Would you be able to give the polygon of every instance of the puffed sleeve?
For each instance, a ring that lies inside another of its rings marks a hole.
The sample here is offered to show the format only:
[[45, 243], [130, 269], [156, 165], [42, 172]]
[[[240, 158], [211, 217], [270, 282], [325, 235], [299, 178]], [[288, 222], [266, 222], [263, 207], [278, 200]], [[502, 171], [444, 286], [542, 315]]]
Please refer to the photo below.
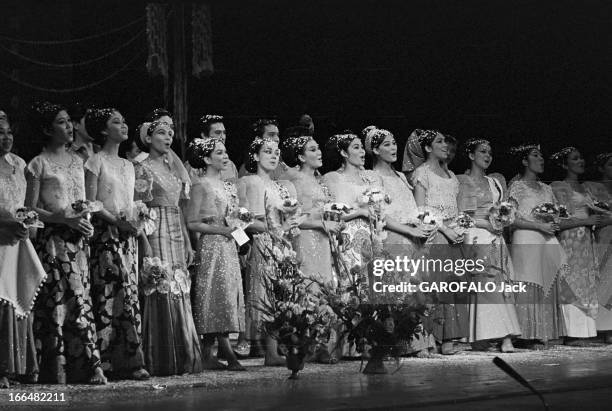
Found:
[[469, 177], [463, 174], [456, 176], [459, 183], [459, 186], [457, 198], [457, 205], [460, 212], [471, 211], [475, 211], [477, 208], [477, 197], [476, 192], [471, 181]]
[[26, 173], [32, 177], [34, 179], [40, 179], [43, 173], [44, 166], [42, 158], [40, 156], [36, 156], [35, 158], [31, 160], [26, 169]]
[[424, 165], [417, 167], [412, 176], [412, 186], [421, 185], [425, 190], [429, 190], [430, 185], [429, 178], [428, 168]]
[[92, 155], [94, 156], [89, 157], [84, 165], [84, 169], [88, 170], [93, 174], [97, 176], [101, 176], [100, 175], [102, 164], [102, 160], [100, 156], [96, 154]]
[[558, 204], [565, 205], [571, 214], [574, 210], [572, 202], [572, 192], [571, 188], [567, 183], [560, 181], [556, 181], [551, 183], [550, 188], [552, 192], [553, 202]]
[[339, 191], [340, 176], [338, 172], [333, 171], [329, 172], [322, 177], [323, 183], [329, 190], [332, 197], [336, 198]]

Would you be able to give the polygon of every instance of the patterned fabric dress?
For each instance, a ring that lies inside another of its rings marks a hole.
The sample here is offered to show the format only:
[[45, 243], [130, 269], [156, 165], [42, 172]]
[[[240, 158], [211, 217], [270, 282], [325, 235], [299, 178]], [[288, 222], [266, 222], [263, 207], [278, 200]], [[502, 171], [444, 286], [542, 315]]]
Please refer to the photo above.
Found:
[[[459, 187], [459, 182], [452, 171], [448, 171], [450, 178], [440, 177], [433, 171], [428, 163], [424, 163], [415, 170], [412, 179], [413, 186], [420, 185], [425, 189], [425, 203], [420, 210], [429, 212], [438, 224], [447, 224], [458, 215], [457, 198]], [[467, 297], [458, 293], [438, 293], [435, 297], [438, 303], [432, 311], [426, 323], [426, 327], [430, 330], [437, 340], [442, 341], [466, 337], [469, 335], [469, 318], [467, 302]], [[437, 232], [430, 244], [428, 258], [443, 261], [447, 259], [455, 260], [463, 258], [460, 245], [451, 245], [442, 233]], [[453, 273], [441, 272], [428, 272], [429, 281], [451, 282], [461, 279]]]
[[[374, 252], [372, 241], [372, 235], [369, 220], [362, 218], [356, 218], [347, 222], [341, 234], [342, 240], [339, 251], [345, 267], [354, 275], [358, 275], [369, 284], [368, 264], [372, 261]], [[344, 173], [335, 171], [327, 173], [324, 177], [324, 181], [327, 186], [335, 202], [344, 204], [351, 208], [356, 209], [360, 208], [363, 203], [363, 194], [367, 189], [378, 188], [382, 190], [383, 185], [380, 176], [371, 170], [362, 170], [358, 180], [353, 180]], [[339, 282], [348, 281], [343, 277], [347, 273], [339, 273]]]
[[[202, 234], [199, 239], [196, 260], [196, 268], [192, 286], [192, 301], [195, 326], [198, 334], [241, 332], [245, 330], [245, 312], [243, 291], [239, 260], [235, 241], [222, 235], [214, 234]], [[225, 217], [229, 211], [235, 209], [238, 205], [238, 198], [235, 184], [228, 182], [223, 184], [220, 180], [218, 186], [213, 185], [208, 179], [203, 178], [192, 186], [191, 199], [188, 206], [187, 221], [192, 222], [205, 222], [212, 225], [226, 226]]]
[[[381, 175], [385, 192], [389, 194], [391, 201], [385, 208], [385, 214], [396, 222], [402, 224], [417, 223], [418, 208], [415, 201], [412, 189], [404, 174], [396, 173], [396, 176]], [[394, 260], [398, 257], [402, 258], [417, 259], [424, 255], [422, 242], [412, 240], [411, 238], [387, 229], [387, 236], [383, 243], [384, 258]], [[409, 343], [409, 351], [416, 352], [435, 348], [435, 338], [424, 329], [423, 325], [420, 325]], [[413, 276], [401, 271], [390, 278], [389, 273], [385, 273], [384, 282], [388, 284], [398, 284], [402, 281], [411, 282], [417, 284], [423, 280], [422, 273], [417, 273]], [[415, 295], [406, 293], [400, 303], [414, 303]]]
[[[598, 311], [596, 321], [596, 327], [598, 331], [612, 331], [612, 224], [595, 230], [595, 256], [599, 275], [598, 288]], [[594, 200], [604, 202], [612, 206], [612, 192], [609, 191], [604, 184], [597, 182], [585, 182], [584, 184], [588, 192]]]
[[[29, 314], [37, 289], [45, 274], [29, 238], [13, 245], [8, 243], [8, 238], [0, 234], [0, 259], [3, 263], [0, 267], [0, 376], [32, 375], [39, 372], [36, 357], [36, 351], [33, 330], [33, 316]], [[14, 215], [15, 210], [24, 205], [26, 186], [24, 171], [26, 164], [22, 158], [10, 153], [0, 158], [0, 218], [7, 214]], [[33, 278], [28, 287], [22, 290], [27, 278]]]
[[181, 179], [165, 164], [147, 158], [136, 166], [135, 199], [145, 201], [148, 207], [157, 212], [156, 229], [148, 238], [153, 255], [169, 266], [169, 284], [161, 283], [155, 287], [149, 287], [153, 282], [146, 272], [141, 271], [140, 276], [141, 290], [144, 294], [142, 307], [143, 315], [142, 335], [144, 348], [146, 368], [153, 375], [169, 375], [200, 372], [202, 368], [200, 347], [193, 320], [190, 298], [190, 283], [185, 258], [185, 247], [182, 229], [182, 214], [178, 204], [182, 195], [186, 196]]
[[[560, 232], [558, 238], [567, 255], [569, 270], [562, 285], [567, 284], [568, 288], [560, 290], [560, 302], [564, 328], [561, 335], [571, 337], [589, 338], [597, 335], [595, 319], [597, 317], [598, 307], [597, 289], [598, 285], [598, 273], [594, 247], [594, 236], [591, 228], [582, 226]], [[576, 191], [567, 182], [557, 181], [551, 184], [555, 197], [560, 204], [566, 205], [571, 216], [578, 218], [588, 218], [589, 212], [587, 195]]]
[[[268, 232], [253, 235], [252, 244], [247, 258], [246, 277], [246, 338], [253, 340], [262, 338], [262, 326], [267, 317], [257, 308], [265, 301], [266, 295], [264, 275], [270, 270], [269, 266], [272, 262], [269, 252], [272, 247], [272, 240]], [[248, 175], [238, 179], [239, 206], [246, 208], [258, 219], [274, 225], [280, 225], [283, 217], [278, 209], [283, 200], [291, 197], [295, 198], [295, 189], [289, 181], [276, 181], [269, 179], [264, 179], [257, 175]], [[266, 218], [266, 206], [269, 211]], [[275, 227], [267, 227], [271, 230]]]
[[[558, 305], [558, 276], [567, 270], [567, 257], [555, 236], [547, 236], [537, 230], [517, 229], [513, 232], [511, 254], [516, 280], [526, 283], [527, 293], [516, 293], [516, 308], [523, 339], [538, 339], [544, 341], [557, 338], [561, 335], [562, 327]], [[517, 217], [529, 221], [535, 221], [531, 211], [537, 206], [547, 202], [556, 203], [551, 187], [538, 181], [531, 185], [522, 180], [518, 179], [509, 186], [509, 198], [515, 199], [518, 203]]]
[[[300, 229], [300, 235], [295, 238], [293, 244], [300, 264], [300, 268], [302, 272], [307, 278], [311, 278], [324, 284], [334, 283], [336, 280], [332, 262], [331, 252], [328, 235], [323, 230], [309, 229]], [[323, 206], [330, 201], [330, 196], [328, 188], [324, 185], [319, 176], [312, 177], [316, 180], [305, 179], [302, 173], [295, 173], [293, 177], [292, 181], [296, 189], [297, 199], [302, 206], [302, 211], [309, 214], [309, 218], [322, 220], [323, 210]], [[312, 287], [317, 287], [315, 282]]]
[[[138, 295], [138, 273], [137, 258], [138, 254], [136, 238], [119, 232], [115, 226], [109, 224], [100, 218], [94, 218], [95, 233], [91, 240], [92, 252], [91, 266], [92, 282], [91, 292], [103, 370], [121, 376], [144, 367], [144, 358], [141, 335], [141, 316]], [[105, 209], [116, 217], [132, 217], [135, 175], [132, 163], [125, 159], [111, 158], [103, 152], [99, 152], [88, 159], [84, 167], [97, 177], [97, 200], [103, 203]]]
[[[504, 338], [508, 336], [516, 336], [521, 334], [520, 328], [514, 304], [514, 296], [496, 292], [470, 294], [470, 325], [469, 342], [484, 340]], [[474, 272], [471, 280], [478, 283], [494, 282], [498, 285], [514, 278], [512, 262], [509, 258], [510, 254], [502, 235], [496, 234], [482, 228], [475, 227], [468, 229], [465, 238], [466, 252], [470, 254], [472, 259], [480, 259], [490, 262], [483, 273]], [[458, 179], [460, 183], [458, 201], [461, 211], [468, 211], [473, 212], [473, 218], [477, 221], [489, 222], [489, 210], [494, 204], [503, 200], [504, 196], [503, 186], [498, 180], [491, 177], [486, 177], [487, 187], [481, 187], [468, 175], [459, 175]], [[461, 201], [468, 197], [471, 201]]]
[[[39, 231], [37, 249], [47, 277], [39, 293], [35, 307], [34, 331], [39, 358], [40, 381], [61, 383], [70, 382], [83, 382], [89, 380], [95, 368], [100, 366], [100, 355], [96, 341], [96, 330], [90, 293], [89, 246], [81, 234], [64, 225], [46, 224], [45, 228]], [[39, 207], [51, 212], [67, 212], [75, 201], [85, 199], [83, 162], [76, 154], [69, 154], [70, 164], [61, 164], [54, 161], [45, 150], [28, 164], [27, 171], [32, 179], [40, 183]]]

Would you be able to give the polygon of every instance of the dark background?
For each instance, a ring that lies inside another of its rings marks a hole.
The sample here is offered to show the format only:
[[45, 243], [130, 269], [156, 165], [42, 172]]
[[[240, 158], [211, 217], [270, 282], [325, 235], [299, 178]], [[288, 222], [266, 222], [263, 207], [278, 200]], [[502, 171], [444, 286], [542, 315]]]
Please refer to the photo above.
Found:
[[[435, 128], [464, 140], [475, 136], [493, 140], [496, 157], [490, 171], [503, 171], [508, 178], [518, 170], [507, 157], [508, 146], [526, 141], [540, 141], [547, 155], [569, 144], [580, 147], [589, 160], [600, 151], [610, 151], [612, 92], [612, 6], [609, 1], [453, 1], [449, 0], [363, 1], [261, 1], [253, 2], [212, 2], [213, 48], [214, 75], [199, 79], [189, 76], [189, 135], [195, 135], [197, 119], [205, 112], [226, 115], [230, 155], [240, 164], [244, 146], [251, 137], [248, 125], [258, 116], [276, 114], [283, 128], [295, 124], [300, 113], [309, 112], [314, 118], [317, 138], [322, 141], [334, 132], [348, 127], [356, 131], [372, 123], [393, 131], [401, 145], [414, 128]], [[143, 34], [120, 52], [93, 64], [61, 69], [33, 64], [6, 52], [6, 48], [45, 62], [66, 63], [91, 59], [112, 50], [145, 29], [145, 21], [105, 37], [66, 45], [17, 45], [5, 37], [35, 40], [61, 40], [86, 36], [118, 27], [145, 15], [145, 1], [11, 1], [0, 5], [0, 88], [0, 104], [19, 128], [17, 150], [26, 160], [37, 153], [36, 137], [29, 133], [22, 114], [33, 100], [43, 98], [68, 104], [76, 100], [115, 106], [126, 116], [133, 130], [147, 111], [164, 104], [164, 80], [150, 77], [146, 71], [146, 38]], [[7, 79], [8, 75], [35, 86], [62, 89], [84, 85], [100, 80], [135, 58], [131, 66], [96, 87], [72, 93], [43, 92]], [[462, 173], [464, 164], [456, 162], [454, 169]], [[185, 56], [190, 71], [191, 56]]]

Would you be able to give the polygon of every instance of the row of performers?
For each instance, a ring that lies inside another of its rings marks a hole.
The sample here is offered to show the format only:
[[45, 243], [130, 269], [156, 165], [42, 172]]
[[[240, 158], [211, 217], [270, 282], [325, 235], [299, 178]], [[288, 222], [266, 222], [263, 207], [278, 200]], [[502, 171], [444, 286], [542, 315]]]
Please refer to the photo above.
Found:
[[[609, 245], [611, 218], [587, 212], [592, 194], [609, 203], [612, 157], [609, 153], [598, 157], [604, 183], [578, 183], [585, 164], [576, 148], [564, 149], [553, 158], [567, 171], [567, 178], [550, 186], [537, 180], [545, 164], [538, 146], [521, 146], [514, 150], [521, 175], [506, 189], [503, 178], [485, 174], [492, 161], [492, 146], [487, 140], [470, 140], [465, 146], [472, 165], [466, 175], [456, 176], [445, 166], [449, 147], [440, 133], [420, 130], [415, 136], [425, 160], [408, 179], [392, 167], [397, 158], [397, 145], [390, 131], [369, 127], [363, 139], [353, 134], [334, 135], [326, 144], [329, 160], [341, 164], [337, 170], [320, 177], [317, 171], [322, 165], [322, 152], [312, 136], [294, 137], [282, 148], [286, 179], [275, 179], [281, 157], [277, 139], [257, 138], [250, 144], [245, 175], [235, 183], [223, 177], [231, 166], [222, 138], [197, 139], [190, 145], [188, 168], [170, 150], [174, 132], [170, 122], [160, 118], [141, 127], [139, 143], [149, 154], [134, 163], [118, 156], [119, 145], [127, 139], [128, 129], [122, 114], [114, 109], [92, 110], [85, 119], [87, 130], [103, 147], [84, 162], [82, 156], [67, 148], [74, 136], [70, 119], [63, 107], [47, 103], [37, 106], [39, 132], [45, 137], [45, 149], [28, 164], [10, 152], [13, 138], [7, 120], [1, 122], [3, 156], [0, 162], [2, 221], [2, 270], [0, 296], [5, 303], [0, 309], [2, 384], [8, 386], [8, 376], [21, 375], [28, 381], [106, 383], [107, 377], [145, 379], [152, 375], [192, 373], [205, 369], [244, 370], [229, 342], [229, 333], [239, 333], [238, 353], [250, 346], [253, 356], [265, 351], [265, 365], [284, 365], [274, 339], [261, 333], [263, 315], [256, 307], [264, 294], [265, 255], [271, 223], [283, 232], [301, 229], [294, 241], [304, 275], [325, 283], [333, 280], [331, 249], [321, 216], [325, 203], [345, 203], [342, 258], [350, 268], [364, 269], [371, 254], [370, 209], [362, 200], [365, 191], [383, 190], [391, 200], [383, 207], [389, 254], [416, 255], [424, 242], [446, 245], [474, 241], [504, 242], [486, 216], [492, 205], [510, 196], [518, 202], [518, 214], [511, 240], [517, 247], [512, 255], [513, 269], [500, 261], [498, 281], [507, 273], [528, 284], [528, 292], [516, 301], [478, 301], [469, 307], [448, 300], [439, 305], [441, 320], [423, 324], [423, 337], [412, 349], [427, 354], [439, 341], [443, 355], [453, 353], [453, 342], [465, 338], [474, 343], [502, 339], [501, 350], [513, 351], [512, 337], [543, 343], [560, 336], [580, 338], [595, 336], [598, 330], [612, 330], [612, 317], [606, 307], [611, 270], [605, 254], [595, 253], [593, 239]], [[247, 229], [252, 238], [246, 264], [244, 288], [236, 243], [226, 219], [229, 211], [244, 207], [257, 217]], [[561, 201], [569, 206], [573, 216], [559, 223], [535, 221], [529, 212], [539, 204]], [[153, 231], [140, 230], [124, 216], [133, 212], [135, 201], [143, 201], [156, 215]], [[44, 224], [31, 244], [28, 230], [12, 216], [23, 205], [33, 208]], [[83, 215], [66, 211], [84, 198], [104, 204], [91, 221]], [[466, 233], [455, 230], [450, 223], [462, 209], [471, 211], [477, 224]], [[298, 200], [306, 218], [289, 217], [282, 212], [284, 202]], [[434, 227], [414, 222], [419, 210], [429, 210], [441, 223]], [[138, 271], [139, 254], [162, 264]], [[214, 341], [229, 364], [220, 363], [213, 353]], [[366, 152], [374, 158], [374, 170], [364, 170]], [[193, 233], [197, 239], [195, 251], [191, 248]], [[334, 360], [330, 349], [325, 361]]]

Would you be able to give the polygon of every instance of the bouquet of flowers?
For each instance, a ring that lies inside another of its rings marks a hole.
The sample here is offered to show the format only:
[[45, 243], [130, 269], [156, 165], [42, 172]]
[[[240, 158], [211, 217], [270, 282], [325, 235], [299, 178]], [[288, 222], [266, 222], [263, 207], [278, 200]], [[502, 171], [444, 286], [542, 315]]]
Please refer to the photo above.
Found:
[[495, 229], [500, 231], [504, 228], [509, 226], [514, 223], [516, 216], [517, 208], [517, 204], [515, 200], [511, 200], [498, 203], [491, 207], [489, 211], [489, 221], [493, 227]]
[[15, 219], [23, 224], [27, 228], [44, 228], [44, 223], [39, 220], [39, 214], [35, 211], [27, 207], [23, 207], [16, 210], [15, 215]]
[[386, 224], [382, 210], [383, 202], [389, 204], [391, 201], [390, 197], [377, 187], [368, 187], [361, 196], [360, 203], [369, 205], [368, 207], [370, 218], [370, 228], [372, 233], [373, 247], [376, 244], [380, 249], [382, 241], [386, 238], [386, 232], [384, 228]]
[[141, 273], [141, 283], [138, 285], [146, 297], [156, 292], [163, 294], [171, 293], [177, 295], [183, 293], [189, 293], [190, 289], [190, 284], [189, 279], [184, 270], [178, 267], [172, 270], [167, 262], [162, 262], [159, 257], [145, 257], [143, 260], [143, 265]]
[[[293, 218], [301, 214], [301, 208], [297, 199], [291, 198], [285, 198], [281, 206], [280, 210], [286, 218]], [[289, 237], [293, 238], [298, 236], [300, 234], [300, 230], [298, 227], [294, 227], [289, 230]], [[299, 224], [304, 220], [302, 219], [297, 223]]]
[[609, 204], [603, 201], [592, 201], [592, 202], [588, 204], [590, 210], [592, 214], [611, 215], [612, 213], [612, 212], [611, 208]]
[[323, 208], [323, 221], [330, 221], [341, 222], [341, 214], [348, 214], [352, 209], [345, 204], [341, 203], [326, 203]]
[[228, 210], [228, 213], [225, 219], [229, 227], [236, 229], [241, 229], [243, 230], [251, 224], [253, 223], [253, 215], [249, 211], [249, 210], [243, 207], [236, 207], [231, 210]]
[[138, 229], [142, 229], [147, 236], [152, 234], [156, 228], [157, 212], [153, 209], [149, 209], [142, 201], [138, 200], [134, 202], [134, 204], [129, 216], [124, 214], [120, 214], [120, 218], [131, 221]]
[[[428, 211], [420, 210], [416, 217], [416, 223], [418, 223], [427, 226], [434, 227], [438, 225], [438, 220]], [[430, 237], [426, 240], [426, 244], [430, 243], [434, 240], [436, 232], [434, 231]]]
[[534, 207], [531, 213], [535, 219], [545, 223], [558, 222], [559, 219], [564, 218], [569, 218], [569, 215], [566, 206], [562, 205], [556, 206], [554, 203], [547, 202]]
[[84, 216], [87, 220], [91, 220], [91, 214], [99, 211], [103, 209], [103, 204], [99, 201], [79, 200], [71, 204], [72, 212], [68, 212], [70, 216]]

